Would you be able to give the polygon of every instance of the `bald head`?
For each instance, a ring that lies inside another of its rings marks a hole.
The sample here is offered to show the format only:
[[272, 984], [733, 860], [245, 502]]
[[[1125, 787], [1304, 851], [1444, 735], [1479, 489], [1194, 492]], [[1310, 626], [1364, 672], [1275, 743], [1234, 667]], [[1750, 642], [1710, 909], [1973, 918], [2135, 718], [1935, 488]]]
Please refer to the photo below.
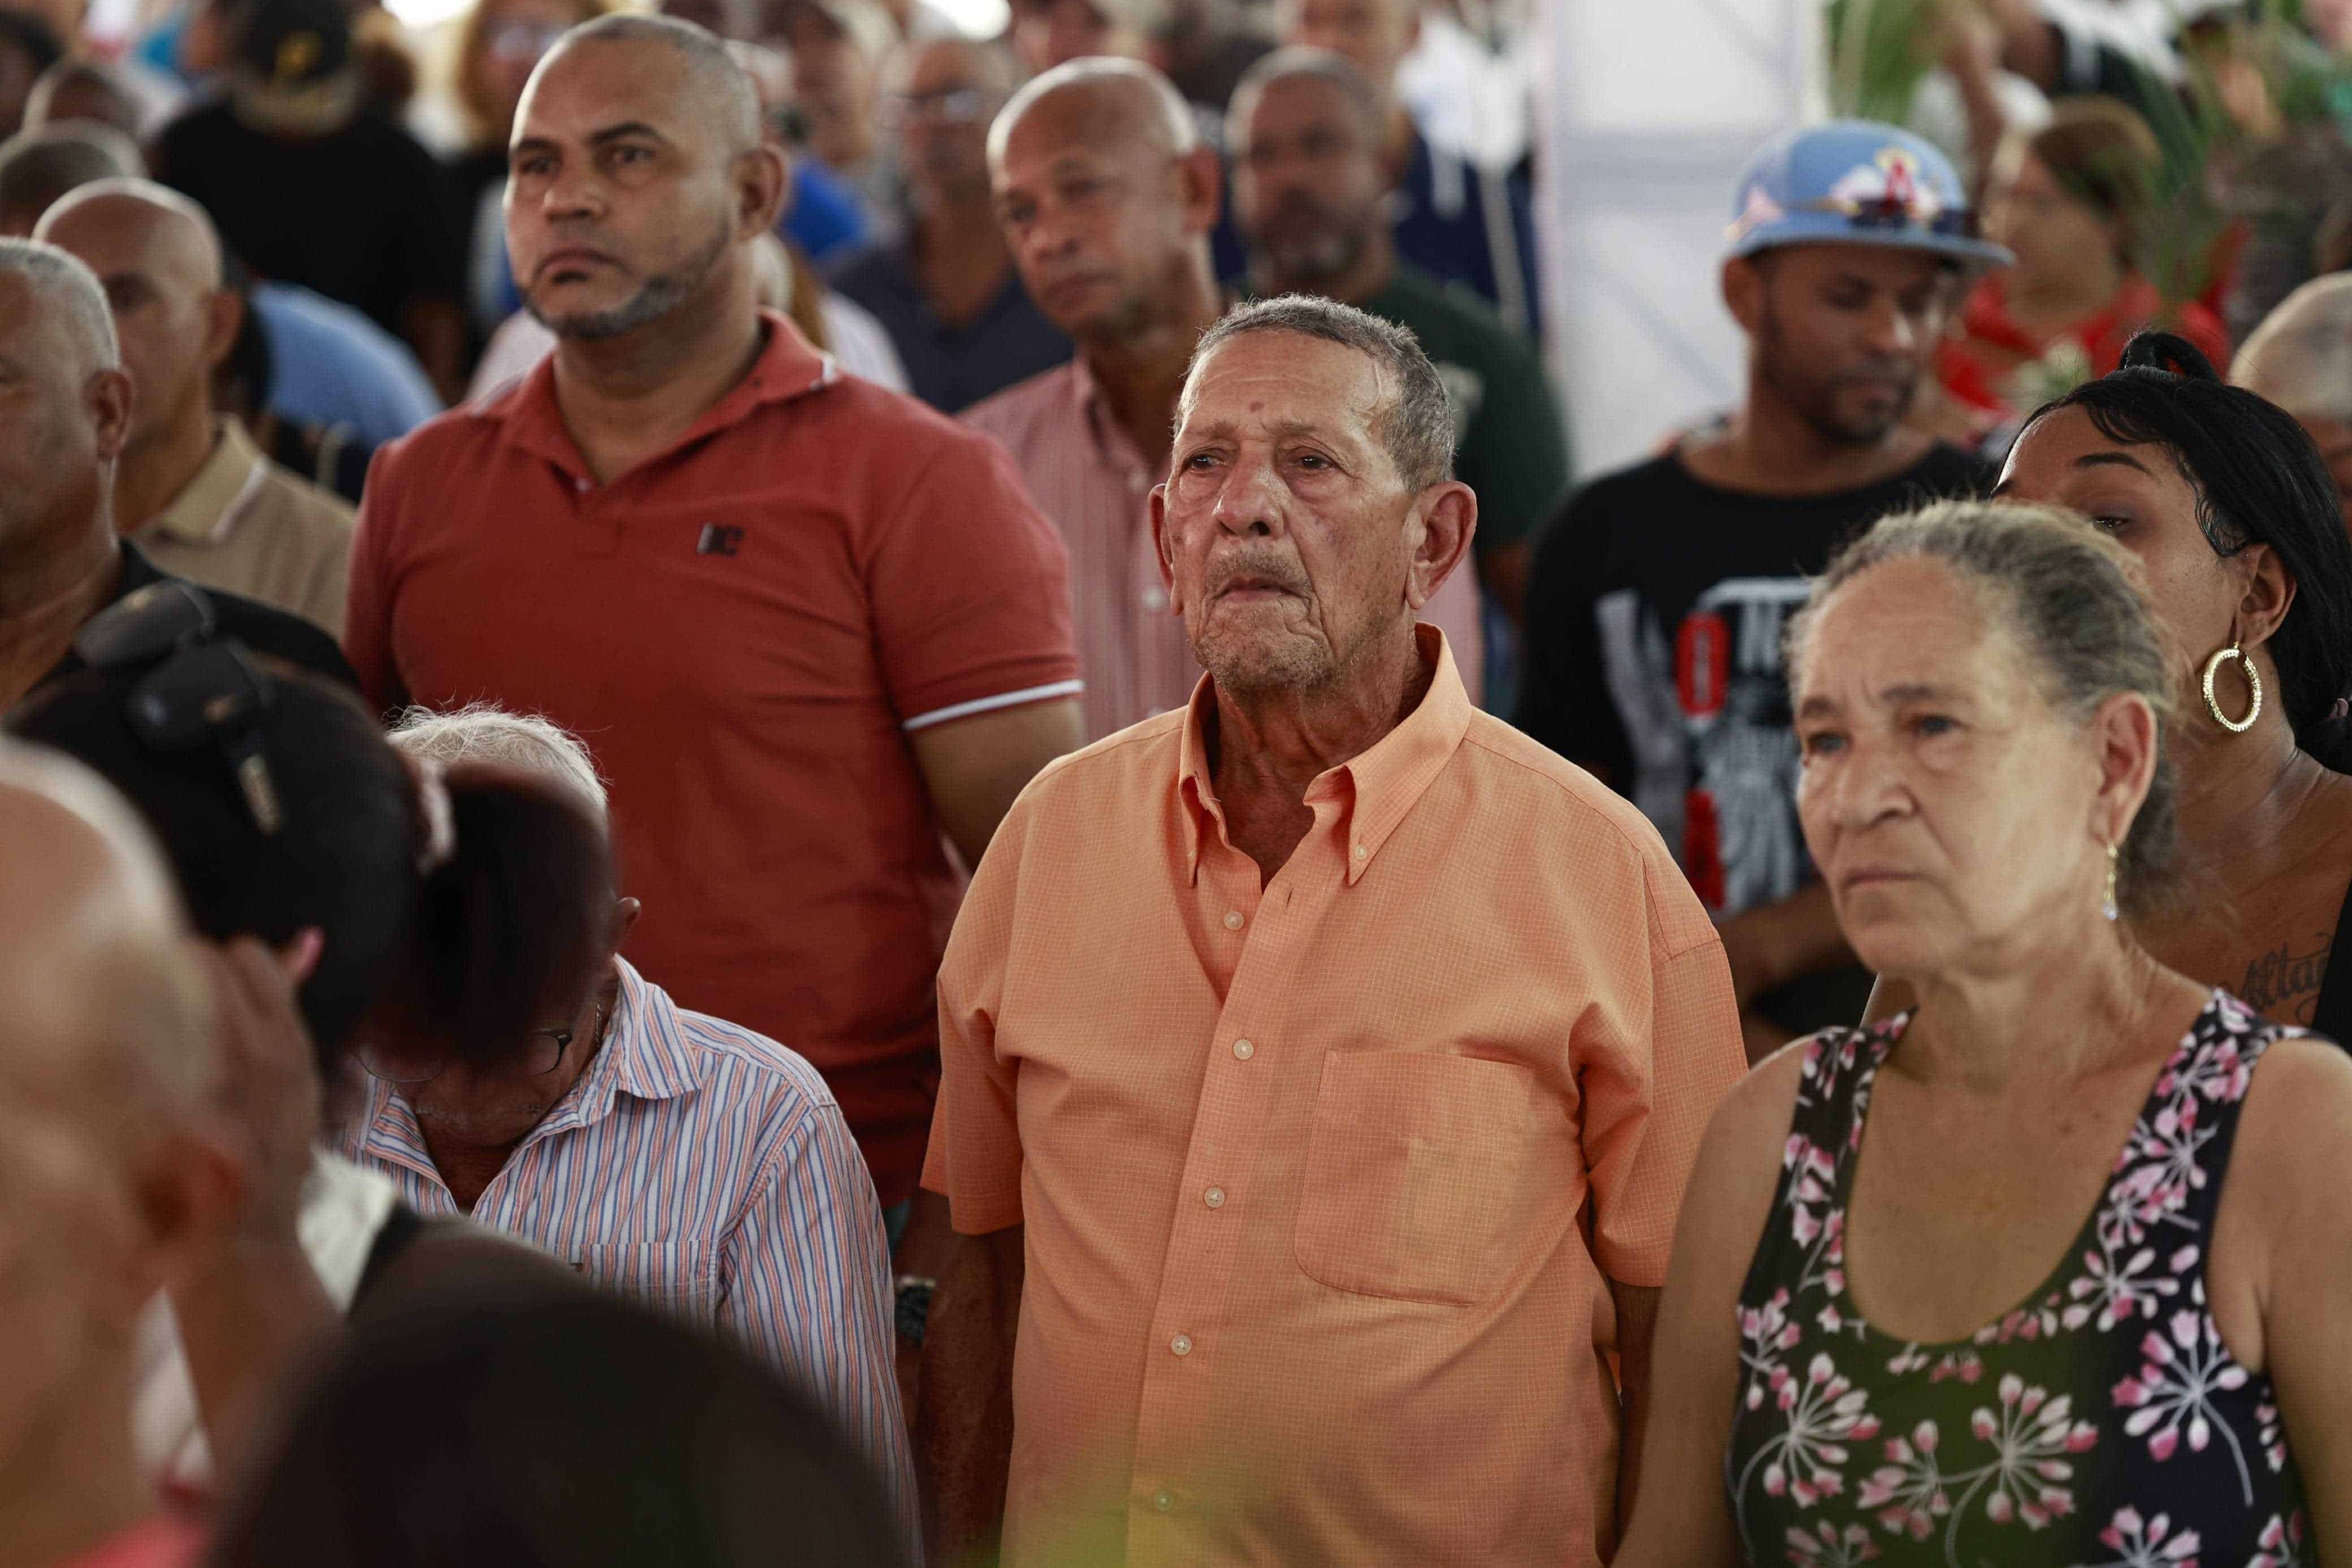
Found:
[[182, 906], [159, 852], [127, 804], [96, 774], [58, 754], [0, 739], [0, 1082], [10, 1093], [33, 1093], [101, 1105], [145, 1107], [168, 1116], [194, 1115], [211, 1087], [210, 1020], [206, 990], [187, 950]]
[[[136, 465], [152, 454], [172, 455], [209, 444], [214, 419], [214, 374], [233, 349], [242, 319], [243, 303], [224, 289], [224, 256], [216, 231], [204, 210], [181, 193], [143, 179], [109, 179], [80, 186], [45, 212], [35, 234], [86, 264], [103, 287], [135, 395], [125, 462]], [[125, 515], [117, 519], [126, 530], [144, 525], [147, 517]], [[169, 485], [133, 488], [163, 497], [173, 493]]]
[[561, 67], [566, 54], [585, 47], [655, 47], [665, 51], [679, 67], [685, 102], [708, 113], [711, 128], [730, 153], [748, 152], [762, 141], [762, 120], [757, 87], [723, 41], [702, 26], [672, 16], [630, 12], [599, 17], [567, 32], [534, 71], [525, 97]]
[[1171, 158], [1191, 154], [1200, 144], [1198, 127], [1181, 95], [1163, 75], [1140, 62], [1107, 57], [1076, 59], [1034, 78], [1011, 99], [990, 129], [989, 155], [992, 166], [1001, 167], [1015, 134], [1034, 135], [1057, 145], [1089, 145], [1106, 148], [1140, 144], [1155, 153]]
[[[37, 227], [34, 235], [89, 262], [89, 249], [117, 247], [105, 242], [117, 240], [148, 256], [152, 268], [184, 281], [193, 289], [214, 290], [223, 287], [226, 262], [217, 232], [205, 209], [180, 193], [141, 178], [110, 178], [79, 186], [47, 209]], [[104, 282], [106, 269], [91, 263]]]

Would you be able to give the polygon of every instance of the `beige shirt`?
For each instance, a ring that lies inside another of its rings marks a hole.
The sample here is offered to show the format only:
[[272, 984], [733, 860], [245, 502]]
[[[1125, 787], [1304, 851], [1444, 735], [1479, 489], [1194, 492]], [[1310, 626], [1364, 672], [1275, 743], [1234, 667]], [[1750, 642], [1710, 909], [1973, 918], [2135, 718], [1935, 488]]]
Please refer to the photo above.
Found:
[[265, 457], [238, 421], [224, 417], [213, 454], [169, 506], [130, 536], [160, 570], [299, 614], [340, 638], [343, 628], [346, 585], [356, 515], [341, 499]]

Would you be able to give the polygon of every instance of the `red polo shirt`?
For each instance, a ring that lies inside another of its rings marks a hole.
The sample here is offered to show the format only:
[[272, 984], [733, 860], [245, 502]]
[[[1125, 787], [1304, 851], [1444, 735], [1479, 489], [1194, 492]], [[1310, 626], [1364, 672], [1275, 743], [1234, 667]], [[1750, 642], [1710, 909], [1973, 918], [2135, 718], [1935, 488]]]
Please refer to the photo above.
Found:
[[598, 487], [556, 407], [551, 359], [507, 392], [441, 417], [381, 451], [371, 470], [352, 570], [347, 648], [372, 699], [449, 707], [481, 699], [548, 716], [586, 742], [611, 787], [614, 831], [627, 886], [646, 904], [627, 955], [681, 1003], [785, 1041], [820, 1067], [860, 1141], [886, 1205], [913, 1195], [938, 1076], [934, 979], [959, 889], [907, 733], [981, 712], [1078, 692], [1064, 548], [999, 447], [911, 400], [838, 372], [781, 315], [768, 314], [768, 342], [749, 375], [666, 451]]

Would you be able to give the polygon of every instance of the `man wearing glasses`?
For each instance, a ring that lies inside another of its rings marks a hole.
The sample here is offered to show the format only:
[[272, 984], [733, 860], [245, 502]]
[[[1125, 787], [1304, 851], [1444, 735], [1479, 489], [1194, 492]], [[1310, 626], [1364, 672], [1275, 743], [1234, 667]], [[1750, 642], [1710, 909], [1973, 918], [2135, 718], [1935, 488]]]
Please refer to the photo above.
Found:
[[1515, 722], [1531, 737], [1602, 777], [1651, 817], [1720, 925], [1753, 1060], [1795, 1035], [1859, 1017], [1870, 981], [1845, 947], [1800, 839], [1793, 798], [1798, 765], [1782, 661], [1780, 627], [1837, 543], [1879, 517], [1936, 497], [1976, 492], [1990, 476], [1981, 461], [1904, 423], [1967, 277], [2010, 256], [1978, 238], [1958, 174], [1933, 146], [1893, 127], [1845, 120], [1795, 132], [1760, 151], [1737, 184], [1722, 296], [1750, 343], [1745, 401], [1721, 429], [1687, 437], [1651, 461], [1594, 479], [1570, 499], [1539, 547], [1527, 591], [1528, 644]]
[[834, 287], [882, 321], [907, 371], [911, 392], [936, 409], [950, 413], [1069, 360], [1071, 340], [1039, 311], [1024, 287], [995, 217], [986, 155], [987, 127], [1016, 86], [1012, 57], [993, 45], [950, 37], [910, 47], [886, 111], [899, 140], [913, 216], [906, 239], [868, 252], [838, 273]]
[[[889, 1251], [873, 1185], [835, 1099], [806, 1060], [752, 1031], [681, 1008], [616, 954], [639, 904], [625, 897], [615, 901], [607, 960], [572, 1007], [498, 1053], [458, 1052], [446, 1041], [394, 1038], [373, 1025], [357, 1041], [365, 1098], [338, 1123], [335, 1152], [394, 1181], [407, 1205], [426, 1218], [463, 1214], [573, 1263], [588, 1280], [728, 1333], [810, 1392], [873, 1458], [911, 1541], [915, 1525], [913, 1478], [896, 1380]], [[424, 764], [494, 761], [564, 786], [604, 820], [605, 790], [581, 744], [548, 721], [478, 706], [444, 716], [414, 710], [392, 733], [394, 744]]]

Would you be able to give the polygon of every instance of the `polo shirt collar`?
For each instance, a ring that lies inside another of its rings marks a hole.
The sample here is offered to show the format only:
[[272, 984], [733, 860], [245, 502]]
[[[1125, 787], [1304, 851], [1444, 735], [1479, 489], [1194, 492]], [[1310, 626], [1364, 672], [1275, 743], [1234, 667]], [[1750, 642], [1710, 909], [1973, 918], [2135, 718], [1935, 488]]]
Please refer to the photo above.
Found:
[[265, 460], [238, 420], [225, 417], [217, 423], [215, 441], [209, 457], [178, 495], [142, 529], [181, 543], [204, 547], [225, 542], [242, 511], [242, 503], [266, 476]]
[[[648, 465], [740, 422], [759, 409], [814, 392], [838, 378], [840, 372], [832, 356], [814, 348], [783, 313], [763, 308], [760, 315], [767, 338], [750, 371], [707, 410], [670, 444], [637, 465]], [[588, 469], [563, 420], [555, 388], [555, 358], [560, 350], [549, 354], [509, 393], [483, 409], [483, 416], [502, 423], [507, 444], [547, 460], [576, 478], [588, 478]]]
[[[1316, 777], [1306, 793], [1307, 803], [1337, 800], [1349, 850], [1347, 885], [1354, 885], [1377, 858], [1385, 842], [1454, 755], [1466, 733], [1473, 708], [1442, 632], [1432, 625], [1416, 626], [1416, 645], [1433, 677], [1422, 701], [1399, 725], [1365, 751]], [[1195, 882], [1206, 834], [1220, 828], [1223, 819], [1208, 761], [1204, 725], [1215, 707], [1213, 678], [1203, 675], [1189, 703], [1179, 750], [1178, 793], [1187, 831], [1188, 877]]]

